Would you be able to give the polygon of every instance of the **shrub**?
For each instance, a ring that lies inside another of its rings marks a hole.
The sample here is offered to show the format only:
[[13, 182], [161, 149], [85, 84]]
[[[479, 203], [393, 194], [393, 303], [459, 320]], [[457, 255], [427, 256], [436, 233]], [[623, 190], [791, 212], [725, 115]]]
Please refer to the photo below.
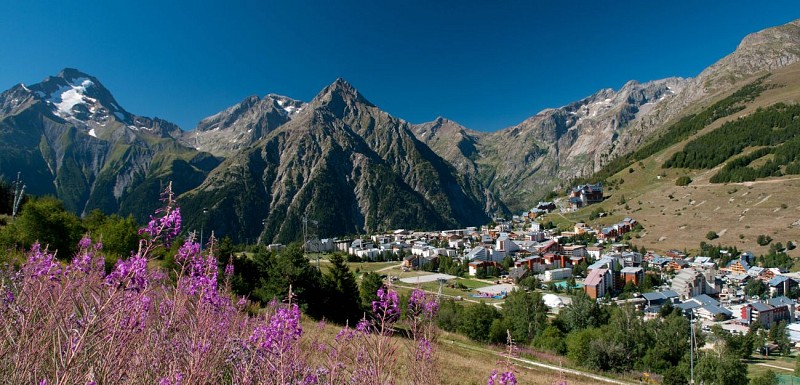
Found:
[[715, 239], [719, 237], [717, 233], [713, 231], [709, 231], [706, 235], [706, 239], [711, 240]]
[[689, 176], [685, 176], [685, 175], [677, 178], [675, 183], [677, 187], [678, 186], [685, 186], [689, 185], [692, 181], [692, 180]]

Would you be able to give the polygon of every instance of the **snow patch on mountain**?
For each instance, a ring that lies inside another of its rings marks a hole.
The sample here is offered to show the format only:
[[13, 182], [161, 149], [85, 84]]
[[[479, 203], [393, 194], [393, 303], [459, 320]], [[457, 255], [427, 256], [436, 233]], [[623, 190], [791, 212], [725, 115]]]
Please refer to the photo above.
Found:
[[88, 102], [94, 103], [97, 101], [84, 95], [88, 88], [95, 84], [87, 78], [76, 78], [66, 86], [62, 86], [56, 91], [52, 93], [47, 101], [57, 108], [56, 113], [60, 116], [65, 118], [73, 116], [73, 109], [76, 105]]

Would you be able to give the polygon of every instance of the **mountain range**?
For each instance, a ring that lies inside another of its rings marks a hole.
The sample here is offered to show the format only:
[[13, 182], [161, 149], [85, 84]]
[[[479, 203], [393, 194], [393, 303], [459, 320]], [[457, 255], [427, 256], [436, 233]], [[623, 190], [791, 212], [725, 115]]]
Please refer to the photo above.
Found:
[[307, 103], [275, 94], [247, 97], [239, 103], [200, 121], [192, 131], [185, 131], [166, 120], [136, 115], [124, 110], [98, 79], [71, 68], [32, 86], [19, 84], [0, 94], [0, 177], [8, 181], [21, 171], [29, 193], [58, 195], [68, 209], [82, 215], [96, 208], [108, 213], [132, 214], [142, 222], [158, 203], [158, 193], [170, 181], [179, 197], [189, 230], [204, 226], [240, 241], [287, 242], [301, 238], [304, 217], [314, 223], [312, 231], [322, 237], [400, 228], [435, 229], [485, 224], [491, 217], [528, 209], [551, 191], [563, 190], [577, 177], [590, 176], [612, 160], [634, 150], [662, 132], [671, 123], [742, 87], [752, 77], [791, 65], [800, 59], [800, 20], [746, 36], [736, 50], [692, 79], [672, 78], [641, 83], [632, 80], [618, 90], [606, 89], [562, 107], [543, 110], [514, 126], [491, 133], [471, 130], [443, 117], [415, 125], [381, 110], [345, 80], [339, 78]]

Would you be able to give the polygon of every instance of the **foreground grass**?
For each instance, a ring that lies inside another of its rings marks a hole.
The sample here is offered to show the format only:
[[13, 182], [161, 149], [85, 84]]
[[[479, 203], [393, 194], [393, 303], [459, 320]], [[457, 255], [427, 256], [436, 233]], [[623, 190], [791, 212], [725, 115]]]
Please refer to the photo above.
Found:
[[[502, 358], [496, 354], [503, 352], [502, 348], [487, 347], [469, 340], [462, 336], [457, 334], [442, 332], [436, 344], [438, 364], [439, 384], [446, 385], [483, 385], [487, 383], [488, 377], [492, 370], [502, 368], [498, 361]], [[529, 367], [516, 364], [518, 384], [551, 385], [559, 378], [559, 371], [536, 367]], [[320, 324], [304, 317], [303, 325], [304, 333], [323, 339], [333, 339], [341, 329], [339, 326], [328, 324], [320, 328]], [[598, 384], [597, 380], [573, 375], [564, 376], [570, 385], [583, 385]], [[407, 384], [403, 373], [409, 370], [401, 354], [398, 364], [398, 384]], [[397, 336], [393, 338], [397, 346], [403, 351], [412, 341]]]

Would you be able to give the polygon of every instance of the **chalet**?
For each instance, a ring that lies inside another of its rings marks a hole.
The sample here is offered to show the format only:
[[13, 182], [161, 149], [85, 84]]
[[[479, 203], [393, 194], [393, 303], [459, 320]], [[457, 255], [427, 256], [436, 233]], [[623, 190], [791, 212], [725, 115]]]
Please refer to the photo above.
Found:
[[549, 212], [554, 210], [557, 208], [554, 202], [550, 201], [548, 202], [544, 202], [540, 201], [537, 205], [535, 209], [542, 210]]
[[560, 252], [561, 248], [557, 241], [553, 240], [548, 241], [541, 244], [536, 248], [538, 253], [540, 254], [551, 253], [556, 253]]
[[603, 249], [603, 248], [595, 246], [591, 246], [586, 248], [587, 254], [591, 259], [596, 260], [600, 259], [602, 257]]
[[775, 307], [786, 306], [789, 312], [789, 317], [786, 323], [793, 323], [796, 319], [795, 313], [796, 307], [796, 302], [793, 300], [785, 296], [778, 296], [770, 299], [766, 301], [768, 304]]
[[754, 323], [758, 323], [765, 329], [769, 329], [774, 325], [782, 321], [788, 321], [791, 315], [789, 310], [789, 306], [785, 304], [778, 306], [774, 306], [768, 303], [758, 302], [754, 302], [746, 305], [741, 308], [741, 321], [747, 325], [751, 325]]
[[618, 229], [612, 226], [612, 227], [603, 227], [598, 235], [598, 239], [603, 240], [607, 240], [609, 239], [614, 240], [619, 236]]
[[478, 271], [484, 270], [490, 267], [497, 267], [497, 262], [486, 261], [474, 260], [468, 264], [468, 271], [469, 275], [474, 276], [478, 275]]
[[418, 268], [420, 262], [420, 258], [418, 256], [414, 255], [408, 255], [404, 257], [401, 263], [401, 266], [405, 268], [414, 269]]
[[769, 292], [771, 297], [780, 296], [784, 296], [789, 294], [791, 290], [798, 287], [798, 282], [791, 278], [787, 276], [780, 275], [775, 277], [768, 281]]
[[682, 258], [680, 259], [686, 258], [686, 254], [678, 250], [673, 249], [669, 249], [665, 254], [666, 257], [675, 258]]
[[635, 286], [639, 286], [644, 278], [644, 272], [643, 268], [639, 267], [625, 267], [620, 271], [621, 277], [621, 281], [623, 285], [629, 283], [627, 282], [632, 282]]
[[642, 294], [642, 297], [646, 302], [644, 306], [644, 311], [645, 319], [651, 319], [657, 317], [661, 309], [661, 307], [667, 303], [673, 304], [677, 303], [678, 294], [669, 290], [658, 292], [651, 292]]
[[530, 275], [530, 270], [522, 266], [518, 267], [511, 268], [508, 274], [508, 278], [512, 280], [513, 282], [518, 284], [520, 281]]
[[528, 270], [534, 272], [540, 272], [545, 271], [546, 265], [541, 257], [537, 255], [526, 257], [516, 261], [514, 266], [518, 268], [520, 267], [524, 267]]
[[670, 261], [669, 261], [665, 267], [666, 270], [671, 271], [675, 271], [677, 272], [682, 270], [688, 267], [690, 265], [689, 264], [686, 260], [682, 259], [675, 258]]
[[667, 270], [668, 264], [674, 260], [672, 258], [660, 257], [656, 257], [651, 260], [648, 264], [651, 268], [654, 268], [660, 270]]
[[586, 246], [580, 245], [569, 245], [562, 247], [562, 253], [569, 257], [577, 256], [575, 257], [584, 257], [588, 255], [586, 248]]
[[677, 302], [679, 298], [678, 293], [670, 290], [665, 290], [660, 292], [655, 292], [645, 293], [641, 296], [647, 300], [647, 307], [660, 306], [668, 302], [673, 304]]
[[735, 274], [746, 274], [750, 275], [748, 272], [751, 267], [748, 261], [742, 258], [736, 259], [729, 262], [726, 267], [728, 270]]
[[780, 274], [780, 270], [776, 268], [765, 268], [762, 272], [759, 277], [764, 280], [768, 281], [774, 278], [778, 275]]
[[603, 202], [603, 188], [601, 183], [597, 184], [589, 184], [577, 186], [571, 190], [569, 197], [570, 205], [575, 209], [595, 203]]
[[691, 311], [697, 318], [713, 321], [723, 319], [728, 319], [732, 317], [733, 312], [721, 306], [721, 304], [716, 300], [704, 294], [701, 294], [687, 301], [677, 305], [676, 307], [682, 310], [686, 314]]

